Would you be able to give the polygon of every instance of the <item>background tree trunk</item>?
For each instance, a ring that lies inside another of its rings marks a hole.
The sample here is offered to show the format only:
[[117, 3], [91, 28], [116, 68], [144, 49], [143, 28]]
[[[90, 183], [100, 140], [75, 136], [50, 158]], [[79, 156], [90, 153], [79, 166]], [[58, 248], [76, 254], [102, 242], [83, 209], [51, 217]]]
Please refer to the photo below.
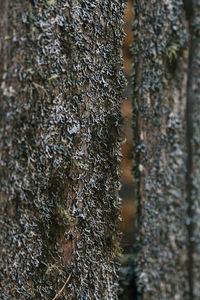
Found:
[[133, 90], [134, 172], [136, 195], [138, 206], [138, 220], [137, 253], [136, 263], [137, 267], [137, 286], [141, 299], [169, 299], [199, 299], [200, 295], [199, 281], [200, 257], [199, 213], [200, 203], [199, 186], [200, 182], [199, 149], [200, 128], [199, 119], [199, 92], [199, 52], [199, 1], [185, 1], [185, 13], [182, 1], [165, 1], [143, 0], [134, 2], [134, 12], [133, 73]]
[[1, 121], [1, 197], [0, 204], [2, 212], [1, 225], [1, 258], [2, 262], [0, 271], [1, 283], [0, 299], [52, 299], [61, 288], [71, 273], [71, 277], [59, 299], [117, 299], [117, 278], [115, 270], [115, 259], [118, 249], [118, 238], [116, 232], [120, 202], [118, 197], [119, 179], [120, 135], [119, 131], [121, 91], [124, 81], [120, 51], [123, 36], [122, 21], [124, 10], [124, 1], [118, 0], [109, 1], [59, 0], [28, 1], [0, 0], [0, 35]]

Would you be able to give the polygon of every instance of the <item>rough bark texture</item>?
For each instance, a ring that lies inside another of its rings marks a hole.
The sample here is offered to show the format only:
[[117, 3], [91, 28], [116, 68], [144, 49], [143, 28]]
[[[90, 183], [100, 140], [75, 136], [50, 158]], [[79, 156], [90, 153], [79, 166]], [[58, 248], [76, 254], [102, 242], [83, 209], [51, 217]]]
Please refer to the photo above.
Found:
[[137, 287], [140, 299], [160, 299], [164, 300], [179, 299], [197, 300], [200, 296], [199, 277], [199, 211], [200, 207], [199, 198], [200, 173], [199, 158], [199, 112], [199, 52], [199, 1], [193, 1], [195, 8], [192, 8], [192, 1], [185, 1], [184, 7], [182, 1], [173, 0], [167, 1], [144, 0], [135, 2], [134, 11], [133, 73], [133, 119], [134, 141], [134, 171], [136, 195], [138, 206], [138, 228], [136, 257], [137, 275]]
[[115, 259], [118, 248], [118, 238], [115, 231], [119, 210], [120, 201], [118, 197], [119, 181], [119, 162], [120, 138], [119, 129], [121, 92], [124, 81], [120, 50], [123, 37], [122, 24], [125, 2], [121, 0], [55, 0], [31, 1], [0, 0], [0, 40], [1, 54], [0, 58], [1, 96], [0, 100], [1, 126], [0, 132], [1, 158], [1, 244], [1, 265], [0, 274], [1, 282], [0, 299], [52, 299], [72, 272], [70, 280], [59, 299], [117, 299], [117, 276], [115, 270]]
[[187, 179], [188, 195], [187, 193], [188, 201], [188, 228], [190, 245], [188, 254], [189, 256], [189, 268], [188, 272], [190, 273], [190, 299], [195, 299], [196, 300], [200, 298], [200, 0], [193, 0], [187, 4], [187, 16], [189, 24], [190, 38], [190, 52], [188, 66], [187, 104], [187, 121], [188, 125], [187, 130], [188, 158], [188, 169]]
[[134, 94], [133, 98], [134, 146], [134, 172], [136, 192], [136, 196], [138, 203], [138, 238], [137, 242], [138, 248], [137, 260], [138, 270], [138, 288], [143, 299], [188, 299], [187, 270], [187, 250], [188, 244], [186, 222], [187, 201], [185, 196], [186, 156], [185, 134], [186, 80], [186, 72], [188, 52], [186, 45], [187, 32], [184, 23], [184, 16], [180, 1], [150, 1], [144, 0], [135, 2], [133, 55], [134, 67], [133, 84]]

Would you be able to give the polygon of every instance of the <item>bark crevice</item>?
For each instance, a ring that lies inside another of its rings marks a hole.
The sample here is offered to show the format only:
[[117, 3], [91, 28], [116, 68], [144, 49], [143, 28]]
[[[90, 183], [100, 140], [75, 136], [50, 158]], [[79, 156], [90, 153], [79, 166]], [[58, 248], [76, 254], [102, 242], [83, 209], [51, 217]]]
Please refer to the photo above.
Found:
[[187, 212], [187, 218], [188, 242], [188, 274], [189, 294], [190, 300], [194, 300], [194, 293], [193, 295], [194, 286], [193, 282], [194, 278], [194, 271], [193, 273], [194, 261], [193, 257], [194, 251], [194, 244], [193, 237], [194, 227], [193, 218], [194, 214], [193, 209], [193, 198], [192, 200], [193, 184], [192, 182], [193, 180], [192, 176], [193, 172], [193, 149], [192, 145], [193, 135], [193, 67], [195, 54], [196, 44], [193, 32], [193, 28], [192, 24], [194, 16], [193, 13], [193, 0], [189, 1], [185, 0], [184, 5], [186, 16], [188, 22], [189, 34], [189, 46], [188, 65], [187, 76], [188, 80], [187, 80], [186, 103], [186, 148], [187, 152], [186, 171], [186, 198], [188, 207]]

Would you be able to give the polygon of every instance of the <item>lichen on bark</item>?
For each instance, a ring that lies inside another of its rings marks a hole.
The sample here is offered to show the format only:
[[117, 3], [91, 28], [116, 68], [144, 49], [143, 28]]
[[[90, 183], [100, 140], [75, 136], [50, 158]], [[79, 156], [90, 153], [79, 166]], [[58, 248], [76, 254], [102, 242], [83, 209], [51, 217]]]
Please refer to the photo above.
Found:
[[199, 20], [200, 4], [198, 0], [190, 1], [145, 1], [135, 1], [134, 39], [133, 46], [134, 73], [133, 78], [133, 100], [134, 158], [134, 166], [133, 170], [135, 178], [136, 197], [138, 205], [138, 230], [136, 250], [136, 263], [138, 299], [180, 299], [197, 300], [200, 296], [199, 279], [200, 261], [199, 210], [200, 206], [199, 195], [199, 133], [199, 94], [200, 46], [199, 39]]
[[2, 244], [1, 259], [1, 299], [52, 299], [62, 286], [71, 272], [72, 274], [69, 282], [59, 299], [117, 299], [117, 277], [115, 267], [115, 252], [118, 242], [116, 227], [118, 220], [120, 201], [118, 196], [119, 182], [120, 138], [120, 111], [121, 93], [124, 83], [122, 68], [122, 60], [120, 52], [123, 36], [122, 24], [125, 2], [120, 0], [104, 1], [82, 0], [28, 1], [0, 0], [2, 29], [0, 38], [1, 54], [0, 59], [1, 95], [0, 108], [1, 118], [1, 199], [2, 221], [1, 240]]
[[134, 1], [134, 23], [133, 27], [134, 37], [132, 50], [133, 56], [133, 116], [134, 148], [134, 165], [133, 169], [137, 202], [138, 226], [136, 257], [137, 273], [137, 286], [141, 299], [160, 299], [164, 300], [177, 299], [189, 299], [188, 272], [187, 268], [188, 234], [186, 223], [187, 213], [187, 204], [185, 183], [186, 171], [186, 144], [185, 131], [186, 125], [185, 114], [187, 97], [186, 96], [188, 49], [188, 27], [181, 1], [146, 1]]

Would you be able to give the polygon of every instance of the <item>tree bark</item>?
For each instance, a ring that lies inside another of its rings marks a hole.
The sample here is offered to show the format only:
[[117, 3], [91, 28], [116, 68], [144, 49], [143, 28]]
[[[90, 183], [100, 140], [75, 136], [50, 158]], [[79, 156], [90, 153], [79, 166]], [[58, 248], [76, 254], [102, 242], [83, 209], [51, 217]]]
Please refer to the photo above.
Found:
[[182, 1], [169, 1], [143, 0], [134, 2], [134, 39], [132, 52], [133, 56], [133, 119], [134, 141], [134, 172], [136, 196], [138, 207], [138, 226], [136, 258], [137, 274], [137, 288], [141, 299], [160, 299], [164, 300], [177, 299], [186, 299], [190, 300], [199, 299], [200, 294], [199, 283], [199, 211], [200, 205], [199, 198], [199, 111], [199, 42], [199, 1], [191, 1], [185, 1], [185, 13]]
[[190, 299], [199, 299], [200, 295], [200, 220], [200, 117], [199, 119], [200, 111], [200, 80], [199, 82], [200, 74], [200, 30], [199, 26], [200, 22], [200, 3], [198, 0], [194, 0], [186, 4], [186, 9], [189, 26], [190, 40], [189, 39], [190, 46], [189, 50], [188, 71], [187, 96], [187, 112], [186, 116], [187, 120], [187, 143], [188, 147], [187, 170], [187, 186], [188, 194], [187, 192], [188, 208], [188, 222], [189, 246], [188, 257], [189, 267], [188, 271], [190, 275], [189, 285], [190, 287]]
[[66, 286], [58, 299], [117, 299], [117, 280], [115, 261], [119, 245], [116, 230], [118, 219], [120, 201], [118, 197], [119, 180], [120, 136], [120, 110], [121, 92], [124, 82], [120, 50], [123, 38], [122, 23], [125, 3], [121, 0], [88, 1], [80, 0], [34, 0], [30, 1], [0, 0], [0, 47], [1, 51], [0, 62], [1, 94], [0, 105], [1, 121], [0, 138], [1, 154], [1, 197], [0, 204], [2, 212], [1, 225], [1, 258], [2, 262], [0, 272], [1, 284], [0, 299], [53, 299], [66, 282]]

